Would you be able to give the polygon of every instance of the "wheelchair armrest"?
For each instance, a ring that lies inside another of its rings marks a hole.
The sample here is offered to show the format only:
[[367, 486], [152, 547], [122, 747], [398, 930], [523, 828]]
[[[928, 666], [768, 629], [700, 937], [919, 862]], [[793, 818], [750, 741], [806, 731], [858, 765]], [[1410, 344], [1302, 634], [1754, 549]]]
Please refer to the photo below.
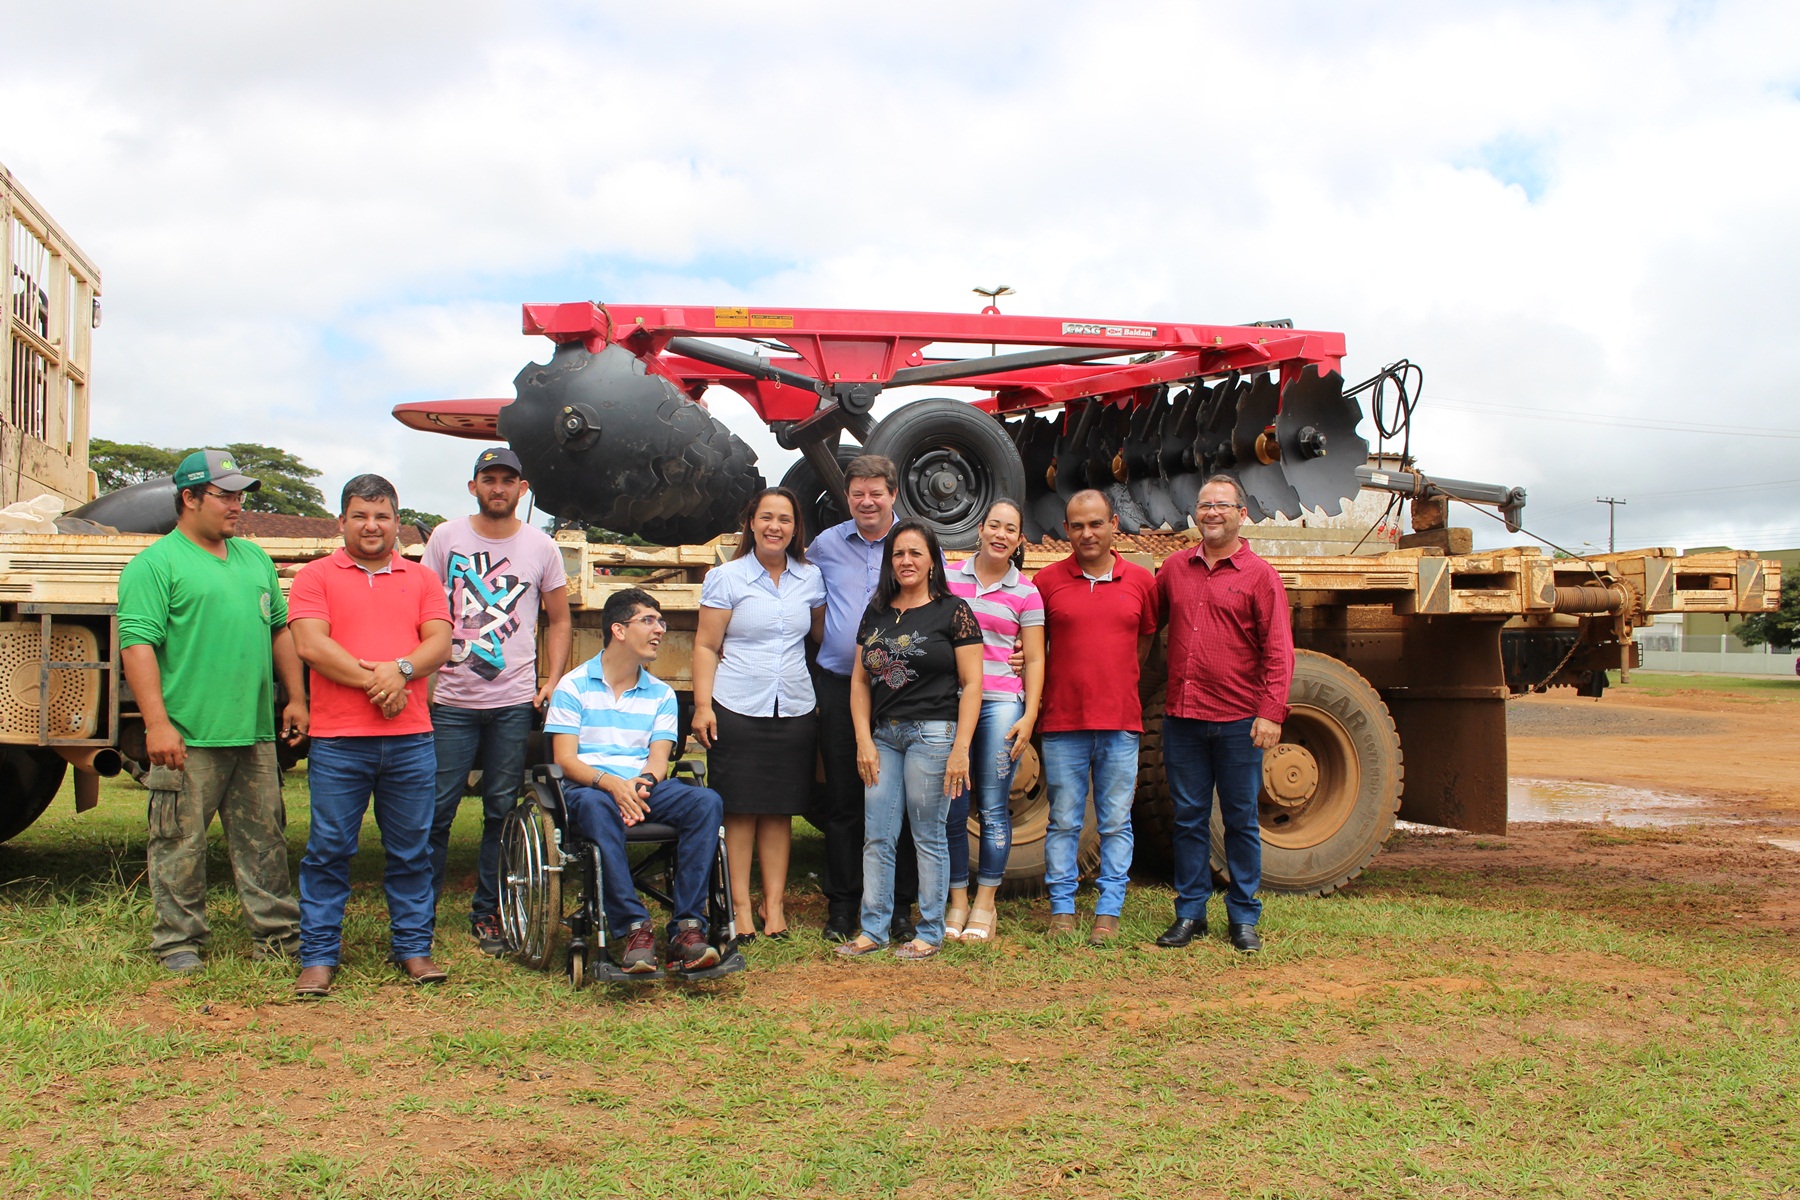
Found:
[[560, 765], [553, 763], [547, 763], [531, 766], [528, 777], [537, 782], [557, 782], [559, 785], [564, 778], [564, 773]]
[[668, 778], [673, 778], [681, 774], [689, 775], [697, 786], [706, 787], [707, 765], [705, 761], [697, 759], [682, 759], [671, 764]]

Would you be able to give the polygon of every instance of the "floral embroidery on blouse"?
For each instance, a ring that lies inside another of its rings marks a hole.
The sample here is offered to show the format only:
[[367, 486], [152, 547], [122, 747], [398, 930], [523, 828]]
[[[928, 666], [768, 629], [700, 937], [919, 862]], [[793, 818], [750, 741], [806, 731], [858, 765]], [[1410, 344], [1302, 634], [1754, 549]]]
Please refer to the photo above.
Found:
[[917, 672], [907, 665], [905, 660], [925, 654], [923, 643], [929, 639], [924, 635], [907, 632], [888, 640], [879, 633], [874, 633], [864, 645], [864, 668], [872, 681], [879, 682], [890, 690], [896, 690], [918, 677]]

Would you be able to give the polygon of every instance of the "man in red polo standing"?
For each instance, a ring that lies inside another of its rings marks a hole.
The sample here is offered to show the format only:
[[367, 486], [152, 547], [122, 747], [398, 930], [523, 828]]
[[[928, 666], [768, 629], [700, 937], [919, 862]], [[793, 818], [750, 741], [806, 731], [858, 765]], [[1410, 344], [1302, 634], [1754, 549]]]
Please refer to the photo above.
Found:
[[1279, 744], [1295, 662], [1287, 596], [1279, 574], [1239, 536], [1247, 512], [1240, 484], [1229, 475], [1208, 478], [1194, 507], [1202, 542], [1167, 559], [1155, 579], [1167, 627], [1167, 701], [1162, 736], [1164, 766], [1173, 804], [1175, 921], [1156, 941], [1163, 947], [1182, 947], [1207, 933], [1206, 910], [1212, 889], [1210, 866], [1210, 822], [1215, 788], [1223, 821], [1225, 856], [1231, 879], [1225, 899], [1231, 943], [1239, 952], [1256, 953], [1263, 947], [1259, 938], [1261, 849], [1258, 809], [1264, 752]]
[[414, 983], [433, 983], [446, 978], [430, 957], [436, 916], [429, 839], [435, 808], [436, 759], [425, 679], [450, 656], [451, 628], [445, 591], [431, 570], [395, 554], [398, 502], [392, 483], [367, 473], [346, 484], [340, 504], [344, 547], [304, 567], [295, 578], [289, 595], [289, 619], [299, 656], [311, 668], [312, 722], [308, 765], [311, 823], [300, 870], [301, 968], [294, 993], [308, 999], [327, 995], [341, 955], [342, 922], [350, 889], [349, 868], [371, 797], [386, 859], [384, 882], [389, 912], [393, 960]]
[[1076, 932], [1077, 859], [1084, 813], [1091, 791], [1100, 843], [1100, 866], [1090, 943], [1103, 946], [1117, 937], [1133, 850], [1131, 810], [1135, 795], [1142, 710], [1138, 689], [1140, 667], [1158, 625], [1154, 578], [1145, 568], [1125, 561], [1112, 548], [1119, 524], [1109, 498], [1098, 490], [1083, 490], [1070, 497], [1065, 507], [1065, 530], [1072, 546], [1071, 556], [1041, 569], [1033, 580], [1044, 603], [1048, 644], [1041, 716], [1042, 759], [1050, 810], [1045, 844], [1046, 884], [1051, 900], [1050, 935], [1066, 938]]

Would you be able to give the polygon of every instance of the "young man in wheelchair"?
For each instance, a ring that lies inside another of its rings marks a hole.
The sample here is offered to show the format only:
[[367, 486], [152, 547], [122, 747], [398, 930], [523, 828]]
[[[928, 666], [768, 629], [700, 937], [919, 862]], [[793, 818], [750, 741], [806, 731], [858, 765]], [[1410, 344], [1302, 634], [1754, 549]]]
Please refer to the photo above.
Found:
[[673, 690], [645, 669], [656, 658], [667, 626], [656, 599], [636, 588], [613, 593], [602, 610], [603, 652], [561, 679], [546, 710], [545, 732], [552, 737], [554, 762], [561, 768], [568, 825], [599, 849], [605, 914], [611, 937], [625, 948], [618, 966], [628, 974], [652, 974], [658, 969], [654, 925], [633, 884], [624, 830], [647, 819], [673, 827], [678, 832], [671, 892], [673, 911], [668, 933], [668, 957], [683, 971], [700, 971], [718, 965], [721, 952], [708, 941], [705, 907], [722, 821], [722, 803], [717, 791], [667, 778], [679, 735], [677, 703]]

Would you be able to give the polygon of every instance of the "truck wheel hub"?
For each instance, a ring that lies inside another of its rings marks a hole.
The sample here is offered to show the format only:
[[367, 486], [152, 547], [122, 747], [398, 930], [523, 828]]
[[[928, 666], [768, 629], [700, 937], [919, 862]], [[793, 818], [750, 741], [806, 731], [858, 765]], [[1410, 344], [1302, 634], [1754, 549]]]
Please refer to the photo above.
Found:
[[1283, 742], [1265, 756], [1263, 767], [1264, 796], [1281, 807], [1298, 807], [1310, 802], [1317, 793], [1319, 782], [1319, 769], [1316, 759], [1304, 746]]

